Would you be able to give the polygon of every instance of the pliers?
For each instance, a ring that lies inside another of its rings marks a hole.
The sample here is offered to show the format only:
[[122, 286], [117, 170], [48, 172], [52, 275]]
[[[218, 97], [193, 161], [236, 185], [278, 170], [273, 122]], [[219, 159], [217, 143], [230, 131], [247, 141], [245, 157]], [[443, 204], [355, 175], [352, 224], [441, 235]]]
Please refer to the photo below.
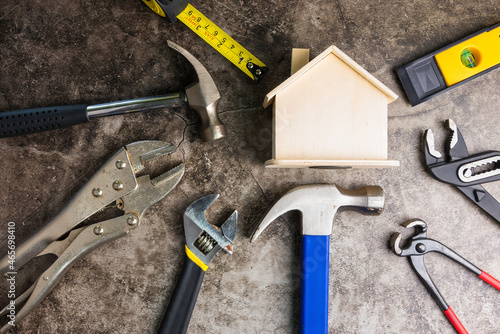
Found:
[[[184, 173], [184, 164], [179, 165], [167, 172], [153, 179], [148, 175], [136, 176], [144, 167], [145, 162], [175, 151], [176, 147], [160, 141], [142, 141], [129, 144], [122, 148], [93, 175], [62, 211], [40, 230], [15, 249], [15, 256], [6, 256], [0, 260], [0, 275], [15, 276], [20, 268], [33, 258], [48, 254], [55, 254], [58, 258], [47, 270], [42, 273], [32, 286], [15, 300], [17, 312], [15, 319], [16, 323], [22, 319], [46, 297], [73, 263], [97, 247], [125, 235], [138, 226], [145, 211], [172, 191], [180, 181]], [[96, 213], [113, 206], [124, 212], [120, 216], [81, 227], [80, 224]], [[0, 312], [0, 316], [7, 316], [9, 304]], [[11, 327], [8, 322], [0, 331], [4, 333]], [[19, 310], [20, 303], [25, 303]]]
[[468, 333], [452, 309], [447, 303], [432, 280], [424, 264], [424, 255], [431, 252], [436, 252], [444, 255], [453, 260], [478, 276], [478, 277], [498, 290], [500, 290], [500, 281], [499, 281], [484, 271], [480, 269], [462, 257], [446, 246], [437, 241], [427, 238], [427, 224], [423, 221], [419, 219], [413, 219], [401, 224], [406, 228], [415, 228], [416, 234], [409, 240], [407, 248], [401, 248], [400, 244], [401, 240], [401, 233], [395, 231], [390, 240], [390, 244], [393, 251], [397, 255], [403, 257], [408, 257], [413, 268], [431, 295], [455, 329], [460, 334], [466, 334]]
[[431, 129], [427, 129], [424, 134], [424, 141], [423, 146], [426, 166], [431, 175], [438, 180], [453, 185], [478, 206], [500, 223], [500, 203], [495, 200], [480, 184], [500, 180], [500, 152], [496, 151], [488, 151], [472, 155], [469, 155], [465, 142], [462, 135], [453, 120], [449, 119], [445, 121], [445, 125], [450, 132], [446, 147], [447, 159], [443, 158], [440, 152], [436, 151], [434, 147], [434, 137]]

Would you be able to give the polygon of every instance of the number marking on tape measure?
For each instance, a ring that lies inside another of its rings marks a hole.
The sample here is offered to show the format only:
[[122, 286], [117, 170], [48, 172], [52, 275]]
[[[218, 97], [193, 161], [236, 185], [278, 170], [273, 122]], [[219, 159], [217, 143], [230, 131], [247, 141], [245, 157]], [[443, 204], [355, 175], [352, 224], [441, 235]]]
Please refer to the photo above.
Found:
[[200, 37], [209, 44], [243, 72], [256, 81], [258, 81], [267, 73], [268, 69], [265, 64], [258, 59], [221, 29], [207, 18], [190, 4], [186, 5], [188, 6], [176, 17], [181, 21]]

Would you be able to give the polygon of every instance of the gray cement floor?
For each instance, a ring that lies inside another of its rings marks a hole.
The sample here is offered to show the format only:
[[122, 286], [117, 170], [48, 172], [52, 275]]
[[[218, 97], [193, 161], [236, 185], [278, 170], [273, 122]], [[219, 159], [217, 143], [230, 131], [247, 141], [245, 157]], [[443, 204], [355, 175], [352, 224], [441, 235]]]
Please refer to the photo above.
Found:
[[[53, 291], [32, 314], [18, 324], [14, 333], [155, 333], [182, 269], [184, 237], [181, 214], [192, 201], [211, 193], [221, 194], [209, 216], [219, 222], [234, 208], [241, 214], [234, 255], [221, 254], [213, 260], [204, 281], [187, 333], [298, 333], [300, 274], [300, 216], [293, 212], [276, 221], [255, 244], [248, 240], [263, 214], [284, 192], [298, 185], [331, 182], [350, 189], [371, 183], [382, 186], [386, 193], [386, 211], [379, 217], [365, 217], [351, 211], [336, 215], [331, 235], [329, 333], [455, 333], [449, 323], [411, 269], [407, 260], [394, 255], [387, 246], [390, 237], [406, 219], [418, 217], [428, 222], [429, 236], [441, 241], [495, 277], [500, 277], [500, 225], [477, 208], [454, 188], [434, 180], [424, 169], [420, 142], [423, 129], [434, 128], [438, 150], [446, 137], [441, 121], [452, 117], [461, 129], [471, 153], [500, 149], [498, 125], [500, 69], [492, 72], [416, 107], [411, 107], [394, 72], [397, 67], [488, 26], [500, 22], [498, 1], [320, 1], [197, 1], [193, 4], [272, 69], [258, 86], [180, 23], [172, 24], [151, 12], [141, 1], [1, 1], [0, 8], [0, 111], [81, 103], [94, 104], [176, 91], [194, 81], [195, 75], [189, 64], [165, 44], [169, 39], [188, 49], [208, 68], [221, 93], [220, 114], [230, 133], [226, 139], [204, 144], [197, 136], [198, 115], [191, 111], [167, 109], [107, 118], [53, 132], [0, 140], [0, 231], [5, 246], [7, 222], [15, 222], [19, 241], [45, 224], [107, 159], [125, 144], [144, 139], [164, 140], [180, 148], [168, 164], [185, 161], [187, 171], [179, 186], [165, 199], [148, 210], [139, 228], [128, 235], [93, 252], [75, 264]], [[401, 168], [376, 170], [268, 170], [262, 165], [271, 155], [272, 111], [261, 107], [264, 95], [289, 76], [291, 47], [310, 48], [312, 58], [333, 43], [401, 97], [389, 106], [389, 158], [401, 161]], [[500, 293], [446, 258], [430, 254], [426, 263], [436, 284], [470, 333], [498, 333]], [[495, 198], [500, 198], [500, 181], [485, 185]], [[3, 306], [7, 299], [2, 289]]]

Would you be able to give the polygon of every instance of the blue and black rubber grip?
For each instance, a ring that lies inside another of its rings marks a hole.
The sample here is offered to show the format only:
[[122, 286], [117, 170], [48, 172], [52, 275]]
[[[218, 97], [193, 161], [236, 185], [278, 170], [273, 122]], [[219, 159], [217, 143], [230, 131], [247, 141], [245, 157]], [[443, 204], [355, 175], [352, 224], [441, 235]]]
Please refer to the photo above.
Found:
[[182, 334], [186, 333], [196, 302], [201, 286], [206, 271], [202, 268], [187, 256], [186, 255], [183, 271], [172, 296], [165, 314], [159, 329], [158, 334]]
[[83, 123], [89, 122], [87, 111], [87, 105], [82, 104], [80, 105], [75, 105], [39, 108], [10, 111], [0, 113], [0, 138], [17, 136], [29, 134], [61, 128]]

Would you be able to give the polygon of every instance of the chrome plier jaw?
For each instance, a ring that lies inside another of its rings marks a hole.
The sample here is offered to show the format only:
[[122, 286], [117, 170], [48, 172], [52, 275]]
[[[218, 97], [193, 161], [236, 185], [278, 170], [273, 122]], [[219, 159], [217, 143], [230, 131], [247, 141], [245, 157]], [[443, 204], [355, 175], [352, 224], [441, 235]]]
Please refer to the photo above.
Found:
[[446, 159], [434, 147], [434, 137], [431, 129], [427, 129], [424, 133], [424, 141], [423, 146], [426, 168], [429, 172], [436, 180], [450, 184], [454, 186], [463, 193], [471, 200], [499, 222], [500, 222], [500, 203], [495, 200], [480, 184], [500, 180], [500, 152], [496, 151], [488, 151], [472, 155], [468, 154], [467, 148], [462, 135], [455, 123], [450, 119], [445, 121], [445, 125], [450, 132], [446, 145]]
[[[148, 175], [137, 176], [136, 174], [144, 168], [144, 163], [161, 156], [175, 151], [175, 147], [160, 141], [143, 141], [130, 144], [121, 149], [93, 175], [64, 209], [42, 229], [17, 248], [15, 267], [10, 266], [7, 258], [2, 259], [1, 273], [15, 272], [32, 258], [48, 254], [55, 254], [57, 259], [36, 281], [27, 291], [16, 299], [16, 305], [26, 302], [16, 315], [16, 322], [24, 317], [44, 299], [74, 262], [101, 245], [125, 235], [138, 226], [145, 211], [151, 206], [163, 198], [178, 185], [184, 173], [184, 166], [181, 164], [167, 172], [153, 179]], [[117, 208], [123, 211], [123, 215], [90, 225], [77, 228], [75, 227], [97, 212], [113, 204]], [[11, 327], [7, 325], [0, 329], [2, 333]], [[7, 311], [5, 307], [0, 314], [5, 315]]]
[[436, 252], [446, 256], [461, 265], [498, 290], [500, 290], [500, 282], [440, 242], [427, 238], [427, 224], [423, 221], [419, 219], [413, 219], [401, 224], [406, 228], [415, 228], [416, 232], [414, 236], [409, 240], [404, 248], [401, 247], [401, 233], [395, 231], [390, 240], [390, 244], [393, 251], [396, 255], [403, 257], [408, 257], [411, 264], [415, 272], [438, 305], [455, 328], [460, 333], [467, 333], [465, 329], [458, 319], [453, 311], [439, 291], [437, 287], [431, 278], [424, 264], [424, 255], [431, 252]]

